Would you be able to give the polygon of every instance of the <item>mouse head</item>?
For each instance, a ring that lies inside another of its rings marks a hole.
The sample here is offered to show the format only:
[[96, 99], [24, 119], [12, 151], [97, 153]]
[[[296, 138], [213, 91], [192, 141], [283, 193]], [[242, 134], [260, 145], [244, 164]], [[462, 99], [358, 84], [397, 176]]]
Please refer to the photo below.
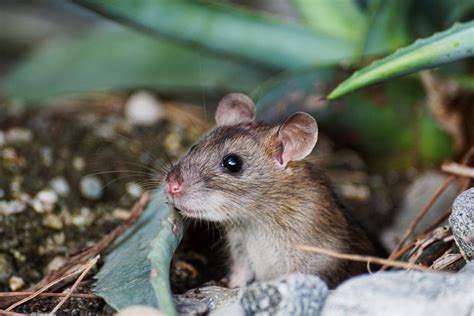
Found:
[[289, 179], [293, 176], [299, 161], [309, 155], [316, 144], [318, 132], [316, 121], [308, 114], [300, 112], [293, 114], [282, 125], [272, 126], [255, 122], [255, 106], [252, 100], [246, 95], [235, 93], [225, 96], [219, 103], [215, 117], [217, 126], [207, 134], [196, 144], [192, 146], [188, 152], [166, 175], [165, 188], [168, 200], [185, 216], [216, 221], [228, 221], [243, 220], [260, 216], [259, 211], [265, 205], [288, 197]]

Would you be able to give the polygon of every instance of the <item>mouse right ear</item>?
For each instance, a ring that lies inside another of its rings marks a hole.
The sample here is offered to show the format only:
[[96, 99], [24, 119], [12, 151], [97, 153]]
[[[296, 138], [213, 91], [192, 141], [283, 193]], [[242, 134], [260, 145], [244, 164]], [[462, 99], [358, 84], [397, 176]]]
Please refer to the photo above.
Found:
[[240, 93], [233, 93], [227, 95], [221, 99], [216, 110], [215, 119], [218, 126], [226, 126], [237, 125], [237, 124], [254, 122], [256, 117], [255, 110], [255, 106], [253, 101], [247, 95]]
[[288, 118], [279, 128], [275, 136], [275, 139], [278, 149], [276, 156], [277, 161], [283, 166], [287, 166], [288, 162], [301, 160], [310, 154], [316, 144], [318, 137], [318, 127], [315, 119], [309, 114], [302, 112], [297, 112]]

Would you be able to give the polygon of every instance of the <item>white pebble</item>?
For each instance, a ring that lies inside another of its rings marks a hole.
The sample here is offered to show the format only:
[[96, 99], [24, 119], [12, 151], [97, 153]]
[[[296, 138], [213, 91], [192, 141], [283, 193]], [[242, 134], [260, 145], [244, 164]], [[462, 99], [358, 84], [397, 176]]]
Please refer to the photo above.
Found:
[[44, 147], [42, 148], [41, 148], [40, 152], [43, 162], [45, 166], [49, 167], [51, 166], [53, 162], [53, 158], [52, 151], [50, 147]]
[[128, 219], [130, 217], [131, 213], [130, 211], [125, 209], [118, 208], [113, 210], [112, 215], [115, 219], [124, 220]]
[[43, 225], [49, 228], [60, 230], [63, 228], [63, 223], [60, 217], [54, 214], [47, 214], [43, 219]]
[[26, 208], [26, 205], [17, 200], [13, 200], [11, 201], [0, 201], [0, 215], [6, 216], [14, 214], [23, 212]]
[[11, 290], [13, 291], [17, 291], [22, 288], [25, 284], [24, 280], [20, 277], [16, 276], [12, 276], [9, 280], [9, 285]]
[[101, 198], [103, 193], [103, 185], [101, 179], [96, 176], [85, 176], [81, 178], [80, 183], [80, 190], [82, 195], [86, 198], [92, 200], [97, 200]]
[[6, 144], [5, 133], [2, 131], [0, 131], [0, 147], [4, 146]]
[[79, 227], [82, 226], [86, 226], [90, 225], [93, 221], [94, 217], [90, 209], [86, 207], [82, 207], [80, 211], [80, 214], [73, 215], [71, 219], [72, 224]]
[[80, 157], [74, 157], [73, 161], [72, 162], [73, 167], [78, 171], [82, 171], [85, 167], [85, 162], [84, 158]]
[[60, 196], [65, 197], [69, 194], [70, 190], [69, 184], [68, 184], [67, 180], [63, 177], [56, 177], [51, 180], [49, 184], [50, 184], [51, 188]]
[[31, 201], [31, 205], [35, 210], [35, 211], [39, 213], [50, 212], [54, 209], [54, 206], [58, 200], [58, 197], [56, 193], [52, 190], [46, 189], [48, 190], [43, 190], [37, 193], [36, 197]]
[[30, 129], [15, 127], [8, 130], [5, 135], [5, 139], [7, 143], [12, 144], [18, 144], [29, 143], [33, 139], [33, 135]]
[[150, 126], [156, 123], [163, 116], [163, 112], [161, 104], [151, 93], [144, 91], [140, 91], [133, 94], [127, 101], [125, 107], [125, 115], [127, 120], [133, 125]]
[[45, 272], [46, 274], [58, 269], [63, 266], [66, 262], [67, 261], [64, 257], [60, 256], [57, 256], [53, 258], [47, 266]]
[[142, 194], [143, 190], [140, 185], [134, 182], [130, 182], [126, 184], [126, 190], [129, 195], [136, 198], [140, 197]]

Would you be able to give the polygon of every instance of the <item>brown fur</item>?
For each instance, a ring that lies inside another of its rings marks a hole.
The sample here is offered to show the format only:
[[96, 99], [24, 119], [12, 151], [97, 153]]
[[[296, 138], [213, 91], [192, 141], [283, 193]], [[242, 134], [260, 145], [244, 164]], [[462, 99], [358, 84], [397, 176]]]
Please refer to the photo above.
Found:
[[[244, 274], [244, 284], [235, 276], [234, 286], [243, 285], [254, 279], [263, 280], [294, 272], [312, 273], [318, 275], [332, 287], [352, 276], [366, 271], [365, 264], [340, 260], [295, 249], [297, 244], [313, 245], [344, 253], [373, 255], [375, 250], [364, 231], [352, 221], [335, 197], [327, 179], [315, 165], [305, 160], [299, 161], [292, 161], [284, 168], [275, 161], [274, 156], [279, 150], [273, 141], [278, 128], [259, 123], [246, 123], [241, 125], [217, 127], [209, 133], [181, 159], [171, 172], [180, 176], [185, 184], [183, 195], [170, 201], [186, 216], [222, 222], [226, 228], [232, 257], [233, 275]], [[221, 165], [222, 158], [229, 153], [239, 154], [243, 160], [243, 170], [237, 174], [228, 173]]]

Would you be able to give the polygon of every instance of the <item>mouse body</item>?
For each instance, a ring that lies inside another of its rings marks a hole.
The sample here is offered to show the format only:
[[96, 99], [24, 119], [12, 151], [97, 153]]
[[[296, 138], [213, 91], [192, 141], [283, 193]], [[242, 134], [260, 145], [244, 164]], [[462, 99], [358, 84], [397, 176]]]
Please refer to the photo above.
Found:
[[256, 121], [254, 103], [247, 95], [235, 93], [222, 98], [218, 106], [215, 117], [217, 126], [192, 147], [167, 174], [165, 180], [165, 189], [168, 200], [186, 217], [218, 222], [224, 227], [230, 252], [231, 266], [229, 280], [229, 287], [245, 286], [255, 280], [268, 280], [294, 272], [316, 274], [333, 287], [348, 278], [366, 271], [366, 264], [342, 260], [297, 249], [300, 244], [317, 246], [342, 253], [374, 255], [376, 251], [368, 236], [351, 218], [338, 201], [326, 176], [311, 162], [305, 159], [312, 151], [317, 141], [318, 133], [317, 123], [311, 115], [301, 112], [293, 114], [283, 124], [274, 126]]

